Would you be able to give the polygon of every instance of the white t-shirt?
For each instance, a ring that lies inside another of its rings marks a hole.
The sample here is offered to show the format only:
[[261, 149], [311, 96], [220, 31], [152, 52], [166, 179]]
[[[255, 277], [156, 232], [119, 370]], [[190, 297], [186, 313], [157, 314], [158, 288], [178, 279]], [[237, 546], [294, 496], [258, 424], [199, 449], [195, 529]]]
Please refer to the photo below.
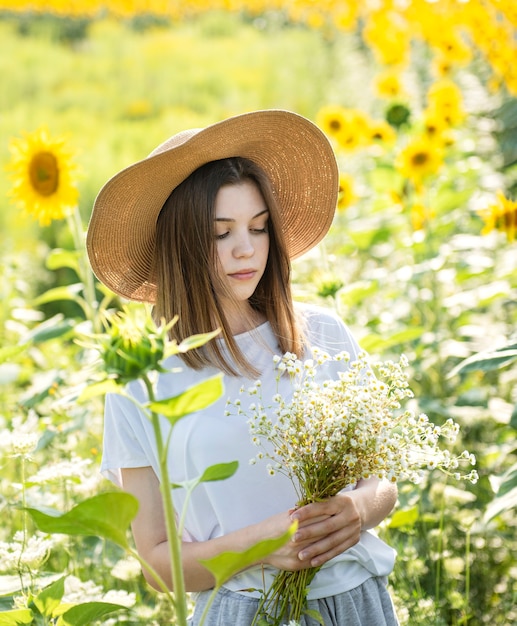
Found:
[[[269, 475], [266, 468], [267, 461], [250, 464], [258, 450], [251, 440], [246, 416], [233, 411], [227, 416], [227, 399], [241, 400], [243, 410], [254, 401], [253, 397], [239, 393], [241, 386], [252, 387], [254, 380], [224, 375], [224, 396], [207, 408], [182, 418], [174, 427], [169, 449], [168, 462], [171, 481], [176, 484], [198, 477], [209, 465], [238, 460], [238, 471], [228, 480], [203, 483], [196, 487], [186, 510], [184, 540], [203, 541], [224, 535], [293, 507], [298, 499], [289, 478], [281, 474]], [[105, 476], [120, 486], [120, 469], [151, 466], [159, 477], [156, 447], [151, 423], [128, 398], [110, 393], [106, 399], [103, 460], [101, 470]], [[392, 572], [396, 553], [372, 532], [362, 532], [358, 544], [326, 563], [313, 580], [309, 593], [309, 599], [332, 596], [356, 587], [372, 576], [384, 576]], [[359, 348], [349, 330], [337, 316], [327, 311], [313, 306], [299, 305], [306, 324], [309, 345], [318, 347], [332, 354], [346, 350], [354, 360]], [[269, 388], [274, 395], [277, 384], [272, 355], [280, 353], [277, 341], [268, 322], [253, 330], [236, 336], [237, 343], [250, 362], [260, 371], [264, 399]], [[216, 368], [207, 368], [201, 371], [190, 370], [178, 357], [172, 357], [164, 364], [173, 371], [159, 375], [156, 391], [158, 400], [171, 397], [219, 372]], [[269, 587], [276, 570], [257, 566], [240, 573], [225, 584], [229, 590], [257, 595], [261, 594], [242, 590], [262, 589], [264, 574]], [[128, 390], [141, 404], [147, 400], [144, 385], [137, 381], [128, 385]], [[174, 503], [177, 511], [182, 511], [185, 500], [185, 489], [173, 489]], [[285, 399], [291, 394], [289, 377], [281, 377], [279, 392]], [[329, 378], [335, 376], [332, 370], [336, 365], [332, 363], [318, 369], [318, 376]], [[165, 440], [170, 429], [170, 423], [162, 417], [162, 431]]]

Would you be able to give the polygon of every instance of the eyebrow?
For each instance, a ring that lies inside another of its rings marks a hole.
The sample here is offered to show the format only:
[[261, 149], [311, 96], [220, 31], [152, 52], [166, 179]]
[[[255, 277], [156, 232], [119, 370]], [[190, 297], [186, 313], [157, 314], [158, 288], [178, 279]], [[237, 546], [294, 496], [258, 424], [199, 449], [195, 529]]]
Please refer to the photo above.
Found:
[[[217, 217], [215, 219], [216, 222], [233, 222], [237, 221], [233, 218]], [[250, 221], [255, 219], [265, 214], [269, 213], [269, 209], [264, 209], [252, 217]]]

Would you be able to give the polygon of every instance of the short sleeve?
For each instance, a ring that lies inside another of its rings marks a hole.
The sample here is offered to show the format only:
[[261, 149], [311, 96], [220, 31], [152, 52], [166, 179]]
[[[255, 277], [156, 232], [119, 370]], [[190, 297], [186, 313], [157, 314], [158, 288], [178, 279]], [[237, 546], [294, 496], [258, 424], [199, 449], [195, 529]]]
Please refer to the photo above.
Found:
[[119, 394], [107, 394], [105, 403], [103, 451], [101, 470], [102, 474], [118, 486], [121, 486], [120, 469], [142, 467], [154, 465], [152, 452], [149, 448], [149, 424], [147, 419], [134, 403], [128, 398]]
[[309, 345], [316, 346], [332, 355], [345, 351], [348, 352], [352, 360], [356, 359], [361, 350], [355, 338], [349, 328], [337, 314], [324, 308], [313, 306], [302, 308], [306, 324], [306, 330], [308, 337]]

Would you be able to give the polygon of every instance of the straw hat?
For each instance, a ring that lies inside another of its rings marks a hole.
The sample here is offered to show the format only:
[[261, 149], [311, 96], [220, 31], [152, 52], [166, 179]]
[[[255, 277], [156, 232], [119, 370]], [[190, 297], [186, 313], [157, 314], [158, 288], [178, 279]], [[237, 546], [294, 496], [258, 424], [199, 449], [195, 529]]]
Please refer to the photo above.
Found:
[[201, 129], [187, 130], [174, 135], [159, 146], [146, 158], [122, 170], [107, 182], [96, 199], [87, 233], [87, 250], [92, 268], [98, 279], [114, 292], [130, 300], [154, 302], [156, 298], [156, 280], [153, 274], [153, 261], [156, 222], [161, 209], [171, 192], [194, 171], [207, 162], [235, 156], [248, 158], [263, 168], [270, 179], [281, 210], [282, 224], [291, 258], [298, 257], [316, 245], [327, 233], [335, 212], [338, 188], [338, 171], [335, 156], [327, 138], [312, 122], [294, 113], [280, 110], [263, 110], [239, 115]]

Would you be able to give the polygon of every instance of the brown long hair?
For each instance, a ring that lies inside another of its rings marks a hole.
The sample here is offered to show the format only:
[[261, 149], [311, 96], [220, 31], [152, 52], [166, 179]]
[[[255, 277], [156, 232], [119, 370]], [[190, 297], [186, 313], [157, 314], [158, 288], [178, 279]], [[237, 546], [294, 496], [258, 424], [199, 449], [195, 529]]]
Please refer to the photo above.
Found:
[[303, 350], [303, 334], [293, 307], [290, 282], [291, 266], [282, 229], [280, 210], [269, 179], [262, 169], [252, 161], [239, 156], [210, 162], [197, 169], [173, 191], [165, 203], [157, 220], [155, 254], [155, 266], [157, 278], [157, 298], [153, 313], [156, 321], [170, 321], [177, 315], [178, 321], [170, 330], [171, 339], [181, 340], [194, 334], [208, 332], [220, 327], [229, 358], [218, 341], [211, 341], [201, 348], [186, 352], [180, 356], [187, 365], [197, 370], [210, 365], [215, 366], [232, 375], [245, 374], [255, 377], [258, 373], [238, 347], [232, 335], [223, 310], [215, 294], [213, 283], [217, 278], [214, 269], [217, 257], [214, 234], [215, 202], [219, 189], [224, 186], [251, 182], [257, 186], [268, 209], [269, 255], [264, 273], [249, 301], [252, 308], [266, 317], [276, 335], [281, 352], [294, 352], [301, 357]]

